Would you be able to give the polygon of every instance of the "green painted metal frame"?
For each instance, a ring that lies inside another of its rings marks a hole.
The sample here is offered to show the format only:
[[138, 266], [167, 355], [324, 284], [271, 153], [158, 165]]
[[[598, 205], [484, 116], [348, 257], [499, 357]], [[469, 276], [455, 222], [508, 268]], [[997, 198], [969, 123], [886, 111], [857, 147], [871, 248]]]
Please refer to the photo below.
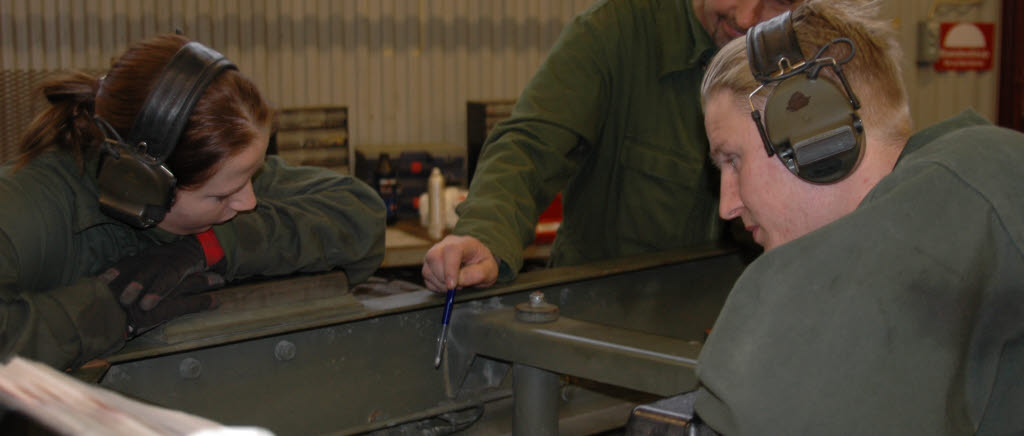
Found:
[[527, 365], [556, 373], [598, 381], [608, 384], [663, 396], [669, 396], [694, 389], [697, 384], [695, 372], [700, 345], [694, 342], [591, 322], [581, 321], [564, 316], [553, 322], [541, 324], [524, 323], [516, 319], [513, 307], [483, 311], [478, 314], [462, 314], [453, 321], [454, 329], [451, 334], [464, 354], [477, 355]]
[[[343, 274], [335, 273], [248, 284], [220, 291], [218, 297], [226, 303], [215, 311], [181, 318], [130, 342], [123, 350], [107, 358], [111, 365], [98, 384], [149, 402], [201, 415], [227, 424], [264, 426], [279, 434], [351, 434], [385, 429], [415, 420], [505, 399], [511, 394], [511, 383], [506, 378], [509, 366], [500, 356], [487, 356], [468, 349], [471, 314], [498, 313], [526, 300], [529, 292], [540, 289], [565, 317], [584, 324], [599, 324], [650, 336], [664, 336], [667, 343], [684, 345], [693, 356], [744, 265], [740, 255], [717, 246], [627, 258], [573, 267], [556, 268], [526, 273], [513, 283], [484, 290], [461, 291], [456, 299], [449, 350], [440, 370], [433, 368], [433, 348], [444, 297], [422, 289], [389, 294], [349, 292]], [[615, 371], [609, 368], [605, 373], [580, 374], [599, 379]], [[530, 345], [520, 345], [524, 358], [529, 358]]]

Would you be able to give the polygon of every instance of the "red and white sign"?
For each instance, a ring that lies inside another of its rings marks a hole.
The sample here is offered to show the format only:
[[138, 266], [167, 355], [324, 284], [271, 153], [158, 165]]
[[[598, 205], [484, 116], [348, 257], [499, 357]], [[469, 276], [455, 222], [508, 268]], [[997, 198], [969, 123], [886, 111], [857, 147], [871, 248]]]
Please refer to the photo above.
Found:
[[994, 42], [994, 23], [966, 22], [940, 22], [939, 46], [939, 57], [934, 66], [937, 71], [983, 71], [990, 70], [993, 64]]

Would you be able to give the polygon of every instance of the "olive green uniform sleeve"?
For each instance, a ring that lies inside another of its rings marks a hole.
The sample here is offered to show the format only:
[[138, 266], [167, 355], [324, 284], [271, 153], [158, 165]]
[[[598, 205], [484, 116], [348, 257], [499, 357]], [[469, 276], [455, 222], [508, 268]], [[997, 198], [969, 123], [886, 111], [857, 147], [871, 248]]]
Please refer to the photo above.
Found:
[[[118, 260], [176, 237], [158, 229], [139, 230], [106, 216], [99, 210], [95, 180], [87, 175], [96, 173], [96, 159], [87, 160], [85, 168], [69, 156], [58, 152], [43, 155], [15, 173], [8, 167], [0, 167], [0, 273], [0, 357], [17, 354], [61, 368], [73, 367], [116, 349], [124, 343], [126, 316], [106, 286], [94, 277]], [[226, 253], [227, 278], [323, 271], [339, 268], [344, 269], [353, 283], [364, 279], [375, 270], [383, 258], [384, 206], [378, 195], [361, 181], [325, 169], [289, 166], [272, 156], [253, 181], [258, 207], [214, 228]]]
[[[125, 313], [112, 296], [106, 285], [96, 279], [86, 278], [71, 285], [40, 292], [20, 292], [13, 283], [11, 276], [12, 269], [7, 256], [0, 260], [0, 355], [5, 357], [19, 355], [46, 363], [60, 369], [77, 367], [89, 359], [119, 348], [123, 345], [126, 326]], [[0, 255], [6, 256], [9, 252], [6, 247], [0, 247]], [[5, 241], [0, 241], [0, 245], [5, 245]]]
[[517, 102], [511, 118], [496, 126], [483, 149], [467, 200], [458, 206], [459, 217], [454, 234], [471, 235], [481, 240], [503, 264], [500, 270], [499, 280], [508, 280], [523, 266], [522, 249], [534, 239], [538, 216], [577, 170], [580, 162], [587, 155], [583, 143], [595, 143], [607, 109], [610, 69], [605, 60], [616, 56], [603, 38], [614, 38], [614, 31], [595, 32], [590, 18], [577, 17], [563, 32], [544, 64], [531, 80]]
[[551, 265], [568, 265], [632, 254], [680, 247], [708, 241], [715, 210], [712, 191], [705, 186], [707, 145], [698, 100], [702, 55], [713, 48], [707, 35], [693, 17], [688, 2], [651, 0], [601, 1], [571, 20], [518, 99], [509, 118], [495, 126], [482, 149], [467, 199], [457, 207], [459, 219], [452, 233], [472, 236], [482, 241], [500, 261], [499, 280], [510, 280], [523, 265], [522, 249], [534, 240], [538, 216], [559, 192], [563, 193], [564, 216], [552, 249]]
[[383, 202], [377, 193], [358, 179], [321, 168], [292, 166], [272, 155], [252, 183], [259, 203], [255, 210], [239, 214], [232, 221], [213, 227], [225, 252], [226, 278], [230, 280], [256, 275], [272, 276], [300, 272], [319, 272], [339, 268], [345, 271], [351, 284], [367, 279], [378, 267], [384, 256], [385, 211]]
[[[27, 168], [13, 178], [0, 168], [0, 246], [0, 358], [16, 354], [43, 362], [60, 369], [78, 366], [88, 360], [120, 347], [124, 342], [126, 316], [106, 285], [95, 279], [82, 277], [90, 262], [102, 261], [104, 244], [73, 243], [72, 219], [76, 214], [75, 202], [66, 182], [61, 172], [49, 167], [41, 171], [36, 168]], [[80, 173], [74, 172], [71, 176], [80, 179]], [[83, 253], [87, 261], [80, 261]]]

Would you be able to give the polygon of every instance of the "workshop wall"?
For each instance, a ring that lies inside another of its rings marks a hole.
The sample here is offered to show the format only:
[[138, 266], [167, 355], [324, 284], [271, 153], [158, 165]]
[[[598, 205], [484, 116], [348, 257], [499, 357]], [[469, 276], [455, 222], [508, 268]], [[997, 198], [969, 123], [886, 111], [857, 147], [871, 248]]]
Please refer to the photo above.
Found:
[[[882, 14], [895, 19], [904, 53], [903, 71], [906, 84], [908, 88], [915, 129], [923, 128], [956, 114], [968, 106], [973, 107], [993, 123], [998, 119], [998, 73], [999, 65], [1001, 0], [887, 0], [882, 3]], [[996, 44], [992, 70], [981, 72], [937, 72], [931, 64], [919, 65], [917, 61], [918, 38], [917, 31], [918, 22], [927, 19], [943, 22], [996, 22]]]
[[465, 149], [466, 100], [516, 98], [570, 18], [590, 5], [592, 0], [280, 0], [178, 0], [0, 0], [0, 70], [52, 71], [71, 67], [102, 71], [130, 42], [181, 27], [185, 34], [226, 54], [279, 106], [348, 105], [351, 144], [449, 143]]
[[[24, 123], [24, 115], [13, 114], [11, 95], [21, 95], [34, 78], [68, 67], [101, 72], [129, 42], [177, 28], [226, 54], [279, 106], [348, 105], [351, 145], [446, 143], [464, 150], [466, 142], [466, 101], [516, 98], [570, 18], [590, 5], [592, 0], [293, 0], [0, 0], [0, 97], [5, 103], [0, 112], [0, 131]], [[925, 126], [972, 105], [990, 119], [995, 119], [997, 70], [979, 73], [939, 73], [915, 63], [916, 23], [931, 14], [933, 0], [884, 1], [883, 12], [896, 20], [907, 55], [904, 67], [917, 127]], [[999, 21], [999, 0], [982, 0], [973, 5], [936, 8], [934, 15], [939, 20]], [[0, 134], [0, 162], [6, 159], [4, 139]]]

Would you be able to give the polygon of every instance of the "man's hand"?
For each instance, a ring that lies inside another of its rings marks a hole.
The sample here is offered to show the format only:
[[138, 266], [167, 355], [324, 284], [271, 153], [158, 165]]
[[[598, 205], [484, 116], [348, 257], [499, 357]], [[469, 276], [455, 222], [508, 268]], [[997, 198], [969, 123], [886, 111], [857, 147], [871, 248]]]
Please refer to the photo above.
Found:
[[445, 292], [450, 289], [460, 289], [467, 286], [488, 287], [494, 284], [498, 276], [498, 264], [490, 250], [476, 238], [469, 236], [449, 235], [429, 249], [425, 256], [422, 272], [426, 286], [434, 292]]
[[107, 284], [114, 296], [125, 310], [129, 319], [129, 336], [133, 336], [174, 317], [210, 308], [214, 303], [211, 296], [194, 294], [222, 286], [225, 280], [217, 273], [204, 273], [210, 269], [202, 246], [195, 237], [186, 237], [174, 242], [153, 247], [139, 254], [123, 258], [98, 277]]

